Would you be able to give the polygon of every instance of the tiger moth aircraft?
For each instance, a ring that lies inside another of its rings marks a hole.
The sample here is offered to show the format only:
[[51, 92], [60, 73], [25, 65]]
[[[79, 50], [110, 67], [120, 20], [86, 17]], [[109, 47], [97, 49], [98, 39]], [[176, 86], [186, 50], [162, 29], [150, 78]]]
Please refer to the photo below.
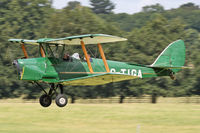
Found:
[[[18, 78], [19, 80], [23, 80], [30, 81], [38, 85], [45, 93], [40, 97], [39, 101], [42, 107], [46, 107], [50, 106], [52, 101], [52, 96], [56, 95], [55, 102], [59, 107], [64, 107], [68, 102], [67, 97], [63, 92], [63, 86], [72, 85], [88, 86], [93, 85], [99, 85], [126, 80], [141, 78], [145, 78], [163, 76], [168, 76], [174, 79], [175, 77], [174, 75], [182, 69], [185, 62], [185, 46], [183, 40], [178, 40], [168, 45], [151, 65], [143, 65], [131, 63], [108, 60], [107, 61], [101, 44], [108, 43], [118, 42], [122, 41], [126, 41], [127, 39], [115, 36], [103, 34], [88, 34], [84, 35], [72, 36], [69, 37], [53, 39], [54, 38], [44, 38], [36, 40], [16, 39], [9, 39], [10, 42], [17, 43], [21, 45], [22, 50], [24, 54], [24, 58], [18, 59], [13, 61], [13, 65], [17, 68]], [[85, 45], [97, 45], [102, 59], [96, 58], [91, 58], [87, 52]], [[84, 59], [80, 58], [78, 52], [71, 55], [65, 53], [65, 48], [74, 45], [80, 45], [84, 54]], [[26, 50], [25, 45], [36, 45], [39, 47], [39, 51], [40, 57], [36, 58], [30, 58]], [[55, 56], [55, 52], [51, 49], [58, 47], [62, 49], [59, 53], [59, 57]], [[50, 85], [49, 91], [47, 91], [43, 88], [41, 84], [42, 82]], [[60, 90], [59, 93], [56, 91]]]

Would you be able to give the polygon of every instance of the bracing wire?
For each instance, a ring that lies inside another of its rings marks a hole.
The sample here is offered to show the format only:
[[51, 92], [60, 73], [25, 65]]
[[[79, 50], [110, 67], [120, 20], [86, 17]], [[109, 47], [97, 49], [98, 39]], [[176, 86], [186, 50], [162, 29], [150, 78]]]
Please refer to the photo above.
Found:
[[[96, 45], [96, 50], [95, 57], [91, 50], [92, 49], [88, 48], [89, 52], [91, 52], [94, 57], [96, 58], [98, 51], [98, 47]], [[106, 70], [105, 69], [103, 66], [102, 64], [101, 66], [99, 61], [101, 60], [98, 60], [97, 63], [102, 69], [102, 70]], [[98, 53], [99, 57], [98, 59], [100, 59], [100, 53], [99, 55]], [[95, 63], [94, 62], [94, 64], [95, 64]]]

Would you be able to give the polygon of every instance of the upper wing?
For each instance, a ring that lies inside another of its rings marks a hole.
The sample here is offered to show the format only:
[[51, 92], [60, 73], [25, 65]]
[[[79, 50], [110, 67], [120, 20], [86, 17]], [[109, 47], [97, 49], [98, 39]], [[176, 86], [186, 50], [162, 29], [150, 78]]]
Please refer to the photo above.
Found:
[[54, 38], [44, 38], [36, 40], [32, 40], [18, 39], [9, 39], [8, 41], [12, 42], [21, 43], [32, 44], [39, 45], [41, 43], [46, 44], [44, 43], [49, 44], [56, 44], [60, 45], [58, 44], [75, 45], [80, 45], [80, 41], [84, 41], [85, 44], [92, 44], [105, 43], [114, 42], [125, 41], [128, 39], [124, 38], [123, 38], [115, 36], [103, 34], [88, 34], [84, 35], [72, 36], [69, 37], [53, 39]]
[[113, 82], [117, 82], [120, 81], [134, 79], [139, 77], [136, 76], [128, 75], [117, 73], [104, 73], [106, 74], [101, 74], [93, 76], [89, 76], [78, 78], [77, 78], [70, 80], [66, 80], [61, 83], [64, 85], [83, 85], [81, 86], [88, 85], [100, 85], [109, 83]]
[[24, 43], [29, 44], [38, 45], [40, 44], [36, 41], [38, 40], [34, 40], [20, 39], [10, 39], [7, 41], [17, 43]]

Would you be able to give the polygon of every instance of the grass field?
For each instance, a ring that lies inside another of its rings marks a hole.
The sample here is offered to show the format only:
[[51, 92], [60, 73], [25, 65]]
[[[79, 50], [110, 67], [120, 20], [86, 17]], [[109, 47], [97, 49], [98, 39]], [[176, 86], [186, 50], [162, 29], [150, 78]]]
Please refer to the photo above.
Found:
[[200, 133], [200, 105], [194, 104], [73, 104], [75, 105], [70, 104], [63, 108], [59, 108], [54, 104], [48, 108], [43, 108], [37, 103], [0, 103], [0, 133]]

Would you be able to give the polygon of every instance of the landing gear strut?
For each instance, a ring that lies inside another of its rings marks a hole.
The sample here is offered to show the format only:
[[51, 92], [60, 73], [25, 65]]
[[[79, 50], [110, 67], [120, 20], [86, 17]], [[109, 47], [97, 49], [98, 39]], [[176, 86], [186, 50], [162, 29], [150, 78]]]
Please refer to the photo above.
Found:
[[[57, 106], [62, 107], [66, 106], [68, 102], [68, 100], [67, 96], [63, 94], [63, 85], [59, 84], [56, 85], [56, 87], [54, 83], [50, 84], [50, 89], [48, 93], [45, 90], [39, 83], [35, 82], [43, 91], [46, 94], [44, 94], [40, 97], [39, 101], [41, 105], [41, 106], [46, 107], [50, 106], [52, 102], [52, 98], [55, 94], [56, 95], [55, 102]], [[61, 89], [60, 90], [60, 93], [57, 93], [57, 88]]]

